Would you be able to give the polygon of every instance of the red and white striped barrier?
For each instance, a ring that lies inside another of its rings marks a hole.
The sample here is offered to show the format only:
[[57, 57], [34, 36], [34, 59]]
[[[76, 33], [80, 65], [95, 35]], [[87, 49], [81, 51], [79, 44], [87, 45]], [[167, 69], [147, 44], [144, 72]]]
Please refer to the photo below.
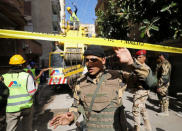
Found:
[[67, 79], [65, 78], [60, 78], [54, 77], [56, 78], [49, 78], [48, 83], [48, 85], [63, 84], [67, 84]]

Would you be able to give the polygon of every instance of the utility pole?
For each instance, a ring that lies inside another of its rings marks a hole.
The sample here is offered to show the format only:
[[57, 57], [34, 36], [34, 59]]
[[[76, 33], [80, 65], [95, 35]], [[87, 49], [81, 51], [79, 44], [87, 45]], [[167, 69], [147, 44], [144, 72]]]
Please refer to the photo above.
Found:
[[62, 32], [64, 33], [65, 31], [65, 0], [59, 0], [60, 2], [59, 1], [61, 9], [60, 12], [60, 20], [61, 18], [60, 27]]

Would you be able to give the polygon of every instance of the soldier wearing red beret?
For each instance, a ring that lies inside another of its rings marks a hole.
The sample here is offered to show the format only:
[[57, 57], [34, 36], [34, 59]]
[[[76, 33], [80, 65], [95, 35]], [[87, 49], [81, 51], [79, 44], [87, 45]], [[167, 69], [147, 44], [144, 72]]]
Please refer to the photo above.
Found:
[[[140, 115], [141, 113], [144, 123], [144, 125], [147, 131], [151, 131], [152, 130], [148, 116], [147, 110], [145, 106], [145, 104], [148, 98], [149, 92], [149, 91], [143, 84], [140, 80], [137, 80], [135, 86], [135, 90], [133, 98], [133, 104], [132, 111], [134, 119], [134, 131], [138, 131], [142, 130], [140, 128], [141, 123], [140, 120]], [[138, 67], [141, 67], [137, 70], [143, 75], [140, 76], [146, 78], [149, 74], [150, 70], [150, 68], [149, 66], [145, 64], [146, 58], [146, 50], [140, 50], [135, 53], [136, 58], [135, 61]]]
[[136, 52], [136, 56], [138, 56], [142, 55], [146, 56], [146, 50], [140, 50]]

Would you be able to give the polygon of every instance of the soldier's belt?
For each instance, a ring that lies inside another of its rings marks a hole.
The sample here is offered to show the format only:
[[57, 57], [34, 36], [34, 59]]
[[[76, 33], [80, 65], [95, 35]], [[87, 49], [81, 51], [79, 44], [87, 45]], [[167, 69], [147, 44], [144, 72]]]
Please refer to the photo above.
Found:
[[80, 44], [95, 45], [107, 46], [116, 47], [123, 47], [137, 49], [143, 49], [147, 50], [165, 52], [178, 53], [182, 53], [182, 48], [179, 48], [167, 46], [152, 44], [148, 43], [131, 41], [121, 40], [110, 39], [102, 38], [96, 38], [78, 37], [74, 37], [64, 36], [56, 34], [37, 33], [33, 32], [19, 31], [12, 30], [8, 30], [0, 29], [0, 38], [4, 38], [19, 39], [32, 39], [41, 40], [54, 41], [58, 41], [64, 43]]

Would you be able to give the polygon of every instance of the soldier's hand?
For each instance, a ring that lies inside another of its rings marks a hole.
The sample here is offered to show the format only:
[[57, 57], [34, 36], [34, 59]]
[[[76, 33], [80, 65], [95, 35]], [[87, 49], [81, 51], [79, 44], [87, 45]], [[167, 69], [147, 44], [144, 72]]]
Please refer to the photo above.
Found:
[[54, 129], [58, 127], [56, 126], [63, 125], [68, 125], [74, 120], [74, 116], [73, 113], [69, 112], [68, 112], [64, 114], [59, 114], [54, 117], [50, 122], [50, 126], [53, 126], [54, 128]]
[[114, 47], [113, 49], [115, 52], [121, 63], [125, 63], [129, 65], [133, 64], [133, 60], [129, 51], [127, 48], [122, 48]]

